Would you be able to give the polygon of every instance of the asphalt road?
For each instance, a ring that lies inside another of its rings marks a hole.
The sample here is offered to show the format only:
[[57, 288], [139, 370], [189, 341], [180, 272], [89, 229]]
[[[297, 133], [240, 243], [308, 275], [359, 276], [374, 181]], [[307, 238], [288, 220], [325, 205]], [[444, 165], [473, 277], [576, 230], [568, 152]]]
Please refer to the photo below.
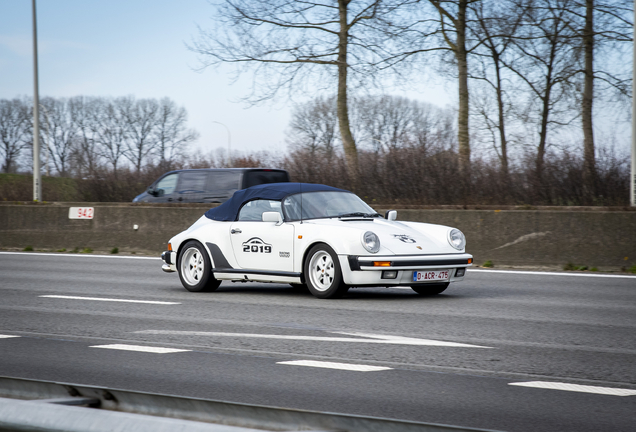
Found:
[[[433, 298], [420, 296], [408, 289], [354, 289], [342, 300], [320, 300], [286, 285], [223, 283], [216, 293], [189, 293], [182, 288], [177, 275], [161, 273], [159, 259], [23, 253], [0, 253], [0, 375], [294, 408], [347, 413], [511, 431], [636, 431], [636, 277], [604, 277], [483, 271], [469, 271], [466, 281], [453, 285], [443, 294]], [[129, 351], [151, 347], [174, 352]]]

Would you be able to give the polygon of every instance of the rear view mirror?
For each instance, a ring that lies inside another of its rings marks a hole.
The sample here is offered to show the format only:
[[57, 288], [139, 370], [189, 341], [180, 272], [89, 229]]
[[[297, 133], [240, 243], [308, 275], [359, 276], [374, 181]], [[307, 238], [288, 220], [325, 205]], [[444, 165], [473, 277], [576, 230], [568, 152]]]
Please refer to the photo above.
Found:
[[282, 215], [278, 212], [263, 212], [262, 215], [262, 221], [265, 222], [275, 222], [277, 226], [278, 225], [282, 224], [283, 220], [282, 219]]
[[395, 221], [397, 218], [397, 211], [395, 210], [388, 210], [385, 214], [385, 219], [389, 220], [390, 221]]

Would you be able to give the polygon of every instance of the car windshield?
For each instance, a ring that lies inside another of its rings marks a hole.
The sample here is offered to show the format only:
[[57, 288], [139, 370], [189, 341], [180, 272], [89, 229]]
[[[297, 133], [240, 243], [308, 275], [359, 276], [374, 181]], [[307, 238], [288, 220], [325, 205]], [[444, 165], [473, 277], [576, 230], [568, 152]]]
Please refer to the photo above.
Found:
[[324, 191], [322, 192], [315, 192], [303, 193], [292, 195], [284, 199], [283, 203], [283, 207], [286, 219], [292, 221], [301, 219], [301, 213], [303, 220], [308, 219], [343, 217], [374, 217], [381, 216], [357, 196], [354, 193], [346, 192]]

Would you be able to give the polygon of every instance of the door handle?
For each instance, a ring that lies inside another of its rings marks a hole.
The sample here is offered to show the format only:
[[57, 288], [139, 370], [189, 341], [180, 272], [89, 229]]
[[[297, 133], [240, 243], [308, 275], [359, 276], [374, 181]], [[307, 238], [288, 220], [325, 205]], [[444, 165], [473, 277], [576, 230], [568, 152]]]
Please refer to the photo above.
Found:
[[232, 229], [231, 232], [231, 234], [239, 234], [243, 232], [239, 229]]
[[167, 201], [171, 202], [172, 200], [173, 202], [173, 198], [168, 198]]
[[178, 200], [179, 201], [183, 201], [183, 197], [179, 197]]

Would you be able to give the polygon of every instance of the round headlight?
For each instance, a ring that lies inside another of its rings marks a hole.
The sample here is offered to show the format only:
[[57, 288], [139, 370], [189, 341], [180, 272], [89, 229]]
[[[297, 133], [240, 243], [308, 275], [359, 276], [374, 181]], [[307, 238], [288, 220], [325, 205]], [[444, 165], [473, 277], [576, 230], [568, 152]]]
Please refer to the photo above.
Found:
[[463, 250], [466, 244], [466, 240], [464, 234], [460, 230], [456, 229], [452, 229], [449, 233], [448, 240], [451, 246], [458, 250]]
[[362, 239], [362, 244], [364, 248], [368, 251], [372, 253], [377, 253], [380, 248], [380, 241], [378, 236], [374, 232], [368, 231], [363, 234]]

